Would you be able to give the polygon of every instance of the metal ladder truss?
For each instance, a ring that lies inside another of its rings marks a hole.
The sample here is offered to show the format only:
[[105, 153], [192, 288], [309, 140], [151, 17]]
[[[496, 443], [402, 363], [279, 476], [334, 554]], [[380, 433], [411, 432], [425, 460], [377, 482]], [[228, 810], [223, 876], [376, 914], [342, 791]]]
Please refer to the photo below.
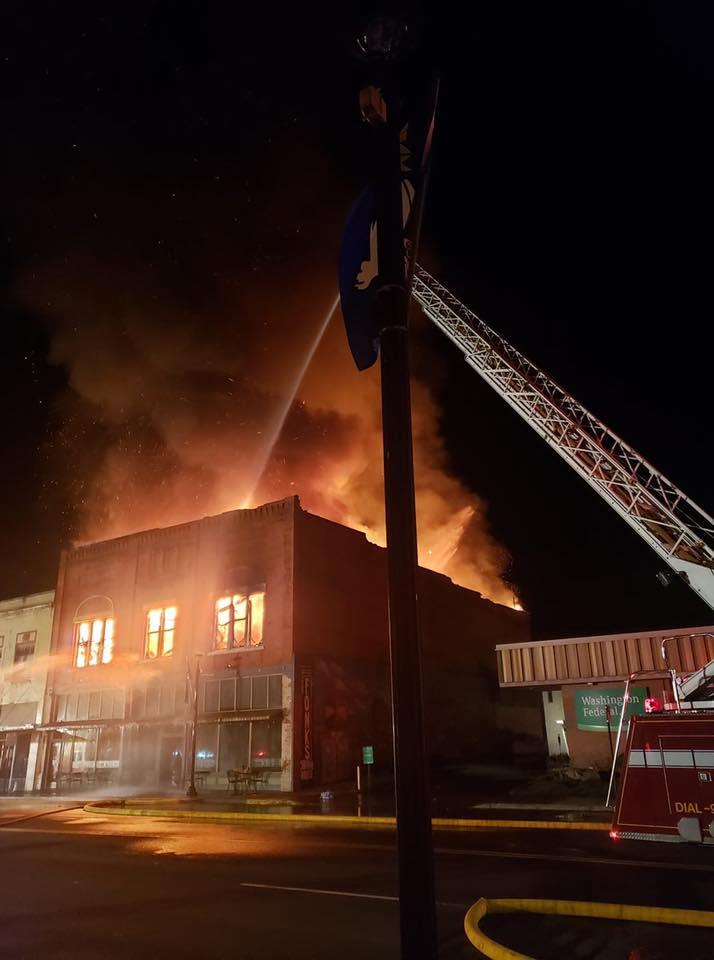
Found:
[[714, 608], [714, 520], [665, 477], [534, 364], [486, 324], [418, 264], [414, 276], [412, 294], [425, 313], [462, 352], [467, 362], [606, 501], [709, 606]]

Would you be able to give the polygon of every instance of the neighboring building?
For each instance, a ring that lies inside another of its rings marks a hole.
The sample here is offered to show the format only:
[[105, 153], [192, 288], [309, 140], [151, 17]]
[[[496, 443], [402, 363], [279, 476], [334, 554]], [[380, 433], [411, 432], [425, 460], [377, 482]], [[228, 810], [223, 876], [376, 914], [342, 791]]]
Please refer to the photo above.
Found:
[[[550, 756], [568, 758], [574, 767], [609, 769], [612, 759], [610, 743], [616, 736], [626, 680], [632, 673], [664, 671], [667, 667], [662, 656], [662, 642], [667, 639], [667, 653], [671, 665], [679, 673], [691, 673], [714, 659], [714, 626], [678, 629], [502, 644], [497, 646], [499, 682], [502, 689], [528, 688], [542, 691], [543, 713]], [[671, 685], [667, 679], [633, 680], [630, 712], [644, 712], [644, 699], [649, 695], [663, 700]]]
[[20, 792], [33, 789], [39, 736], [35, 725], [41, 723], [45, 698], [54, 602], [54, 590], [0, 601], [0, 793]]
[[[351, 777], [364, 745], [374, 746], [376, 758], [386, 762], [391, 751], [385, 553], [362, 534], [303, 511], [295, 498], [80, 547], [63, 553], [59, 572], [52, 649], [55, 656], [38, 785], [51, 790], [68, 785], [119, 784], [143, 788], [178, 786], [185, 783], [191, 726], [191, 688], [189, 681], [200, 653], [199, 722], [197, 733], [197, 765], [204, 787], [226, 788], [228, 771], [248, 767], [264, 773], [265, 788], [287, 790]], [[489, 751], [496, 721], [497, 686], [491, 655], [496, 643], [528, 640], [528, 617], [522, 613], [493, 603], [437, 574], [421, 570], [419, 587], [426, 674], [427, 725], [433, 752]]]

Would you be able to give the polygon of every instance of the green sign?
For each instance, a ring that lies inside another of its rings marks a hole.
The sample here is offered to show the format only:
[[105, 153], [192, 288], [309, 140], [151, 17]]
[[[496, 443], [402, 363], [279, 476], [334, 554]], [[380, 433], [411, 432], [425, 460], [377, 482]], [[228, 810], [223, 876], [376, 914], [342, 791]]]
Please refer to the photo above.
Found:
[[[606, 689], [593, 687], [575, 690], [576, 721], [577, 729], [584, 731], [607, 731], [607, 707], [610, 707], [610, 729], [615, 730], [619, 724], [624, 694], [624, 687]], [[644, 702], [647, 695], [647, 687], [630, 687], [627, 716], [640, 715], [644, 713]]]
[[364, 765], [374, 765], [374, 751], [373, 746], [364, 746], [362, 749], [362, 757]]

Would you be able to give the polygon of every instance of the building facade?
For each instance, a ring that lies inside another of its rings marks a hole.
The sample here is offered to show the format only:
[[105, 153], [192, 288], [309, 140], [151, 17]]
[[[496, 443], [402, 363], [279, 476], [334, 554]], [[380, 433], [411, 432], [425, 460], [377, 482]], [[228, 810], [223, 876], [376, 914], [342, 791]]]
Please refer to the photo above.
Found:
[[[196, 771], [204, 788], [226, 789], [231, 771], [250, 769], [263, 789], [287, 790], [350, 778], [365, 743], [386, 760], [391, 749], [385, 554], [362, 534], [303, 511], [296, 497], [248, 510], [239, 510], [173, 527], [148, 531], [67, 551], [60, 561], [52, 642], [53, 657], [36, 786], [51, 790], [77, 785], [148, 789], [184, 786], [191, 746], [194, 689], [197, 693]], [[496, 686], [491, 657], [495, 642], [528, 639], [527, 616], [490, 602], [437, 574], [419, 571], [425, 657], [441, 669], [428, 672], [427, 699], [435, 750], [452, 749], [463, 739], [487, 736]], [[462, 698], [461, 721], [449, 714], [456, 690]]]
[[[616, 736], [627, 678], [637, 672], [662, 673], [668, 668], [662, 654], [662, 643], [666, 643], [668, 662], [679, 673], [692, 673], [714, 659], [714, 625], [689, 628], [503, 644], [497, 646], [499, 682], [503, 690], [536, 690], [540, 692], [549, 753], [552, 757], [566, 759], [579, 768], [609, 769], [612, 762], [612, 744]], [[651, 695], [663, 702], [671, 686], [667, 678], [649, 677], [633, 681], [629, 713], [643, 713], [645, 699]]]
[[54, 602], [54, 590], [0, 601], [0, 793], [15, 793], [33, 789], [40, 736], [38, 727], [42, 721], [45, 704], [47, 676], [50, 660], [50, 647]]

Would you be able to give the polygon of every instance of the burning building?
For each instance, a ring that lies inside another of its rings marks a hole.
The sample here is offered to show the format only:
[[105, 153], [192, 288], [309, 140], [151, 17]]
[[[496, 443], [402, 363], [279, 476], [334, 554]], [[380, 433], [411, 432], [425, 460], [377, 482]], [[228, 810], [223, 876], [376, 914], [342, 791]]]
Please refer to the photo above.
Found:
[[[297, 496], [249, 509], [237, 510], [170, 527], [150, 530], [67, 550], [60, 561], [52, 639], [53, 655], [36, 786], [54, 790], [69, 785], [121, 785], [149, 789], [184, 785], [191, 742], [193, 681], [199, 675], [196, 771], [204, 788], [227, 788], [229, 771], [251, 769], [262, 788], [287, 791], [351, 777], [364, 745], [373, 745], [376, 759], [388, 764], [391, 747], [385, 552], [359, 532], [302, 510]], [[455, 752], [478, 741], [485, 745], [496, 725], [494, 651], [496, 643], [524, 642], [529, 639], [527, 615], [489, 601], [436, 573], [420, 569], [419, 591], [426, 680], [426, 719], [432, 753]]]

